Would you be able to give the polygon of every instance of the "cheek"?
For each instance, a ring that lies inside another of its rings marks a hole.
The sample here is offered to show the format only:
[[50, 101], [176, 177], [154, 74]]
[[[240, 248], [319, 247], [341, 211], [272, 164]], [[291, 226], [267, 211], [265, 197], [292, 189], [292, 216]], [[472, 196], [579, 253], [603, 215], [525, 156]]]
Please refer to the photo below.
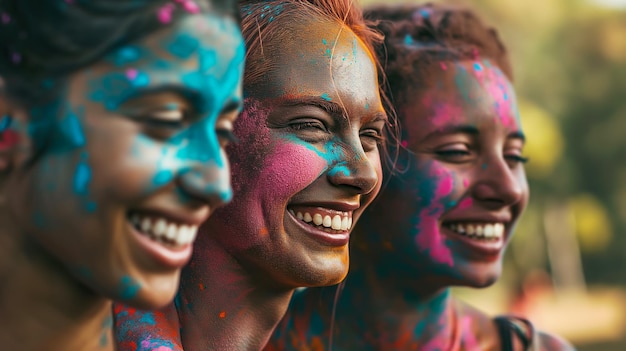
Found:
[[286, 141], [277, 141], [272, 153], [267, 156], [260, 174], [261, 185], [267, 187], [266, 191], [273, 192], [278, 196], [282, 195], [288, 197], [302, 190], [318, 179], [328, 167], [328, 163], [314, 151], [302, 145]]

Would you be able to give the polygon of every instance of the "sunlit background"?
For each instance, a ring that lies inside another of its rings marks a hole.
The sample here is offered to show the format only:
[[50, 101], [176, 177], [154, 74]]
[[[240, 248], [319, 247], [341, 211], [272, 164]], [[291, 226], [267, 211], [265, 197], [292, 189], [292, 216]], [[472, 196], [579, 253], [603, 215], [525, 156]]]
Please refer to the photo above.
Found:
[[[500, 282], [491, 288], [480, 290], [458, 289], [457, 295], [491, 314], [512, 312], [527, 316], [540, 328], [563, 336], [583, 351], [626, 351], [626, 236], [621, 234], [626, 230], [626, 0], [469, 0], [456, 2], [475, 9], [485, 21], [497, 27], [509, 49], [514, 64], [516, 89], [520, 100], [523, 125], [528, 138], [526, 153], [531, 160], [527, 167], [531, 191], [531, 202], [507, 254], [505, 272]], [[361, 0], [364, 5], [402, 3], [411, 1]]]

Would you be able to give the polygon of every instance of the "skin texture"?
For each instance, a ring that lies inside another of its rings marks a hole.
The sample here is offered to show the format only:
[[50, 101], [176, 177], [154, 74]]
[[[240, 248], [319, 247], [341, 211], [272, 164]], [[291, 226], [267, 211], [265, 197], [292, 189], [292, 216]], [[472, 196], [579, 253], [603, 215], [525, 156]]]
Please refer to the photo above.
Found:
[[[111, 300], [123, 301], [136, 307], [157, 308], [171, 302], [178, 287], [180, 271], [191, 255], [191, 244], [173, 251], [137, 232], [129, 222], [129, 213], [138, 213], [166, 218], [173, 222], [199, 226], [212, 211], [231, 199], [230, 173], [225, 151], [228, 136], [242, 103], [241, 82], [244, 52], [241, 34], [235, 21], [217, 14], [185, 14], [175, 23], [148, 36], [144, 40], [121, 48], [94, 64], [69, 76], [67, 90], [57, 102], [44, 107], [26, 108], [13, 104], [4, 97], [0, 100], [1, 115], [11, 115], [11, 124], [2, 136], [0, 171], [0, 226], [2, 233], [0, 276], [3, 286], [0, 292], [0, 344], [7, 349], [34, 350], [72, 350], [113, 349]], [[166, 259], [153, 251], [168, 251]]]
[[[181, 340], [185, 350], [260, 350], [283, 315], [295, 288], [302, 286], [321, 286], [338, 283], [348, 271], [348, 243], [326, 242], [310, 232], [307, 226], [289, 213], [290, 209], [308, 207], [353, 210], [353, 221], [357, 219], [380, 189], [381, 167], [377, 144], [386, 119], [377, 87], [377, 74], [372, 58], [366, 48], [346, 26], [316, 18], [309, 23], [292, 24], [294, 36], [290, 41], [277, 43], [266, 40], [264, 46], [275, 64], [265, 77], [267, 85], [248, 95], [243, 114], [236, 124], [235, 133], [240, 142], [230, 148], [235, 196], [231, 204], [216, 212], [202, 229], [213, 234], [200, 236], [191, 263], [184, 269], [176, 305], [178, 314], [171, 308], [153, 314], [121, 309], [117, 311], [117, 334], [121, 350], [143, 350], [142, 345], [172, 347], [181, 351]], [[182, 332], [178, 340], [179, 325]]]
[[[417, 350], [424, 351], [447, 350], [501, 350], [500, 340], [492, 318], [450, 297], [449, 287], [453, 285], [483, 287], [492, 283], [500, 276], [504, 249], [512, 234], [516, 222], [527, 203], [529, 194], [524, 170], [522, 153], [524, 142], [514, 91], [506, 76], [487, 59], [474, 60], [434, 63], [428, 71], [430, 76], [418, 88], [411, 89], [397, 99], [398, 114], [403, 124], [403, 145], [409, 150], [401, 155], [398, 168], [403, 170], [392, 177], [380, 196], [364, 215], [353, 237], [351, 271], [341, 288], [308, 289], [294, 296], [285, 318], [278, 327], [266, 350]], [[505, 239], [486, 245], [478, 245], [446, 227], [447, 222], [505, 223]], [[542, 334], [539, 350], [571, 350], [570, 346], [559, 339]], [[515, 350], [522, 350], [518, 341]]]

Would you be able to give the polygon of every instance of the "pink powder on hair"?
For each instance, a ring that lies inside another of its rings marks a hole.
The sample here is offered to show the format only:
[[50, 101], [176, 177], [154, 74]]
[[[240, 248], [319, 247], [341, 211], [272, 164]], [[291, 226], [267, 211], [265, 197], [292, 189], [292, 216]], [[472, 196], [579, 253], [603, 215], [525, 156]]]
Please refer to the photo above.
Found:
[[440, 66], [443, 71], [447, 71], [448, 68], [446, 63], [444, 62], [440, 62]]
[[406, 140], [402, 140], [401, 142], [401, 146], [406, 148], [408, 146], [408, 142]]

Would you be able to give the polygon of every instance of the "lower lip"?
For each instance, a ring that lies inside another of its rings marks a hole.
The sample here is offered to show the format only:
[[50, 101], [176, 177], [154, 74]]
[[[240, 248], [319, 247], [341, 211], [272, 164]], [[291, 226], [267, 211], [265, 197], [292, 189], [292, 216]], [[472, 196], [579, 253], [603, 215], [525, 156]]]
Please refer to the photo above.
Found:
[[161, 265], [171, 269], [180, 269], [190, 260], [192, 252], [192, 245], [189, 244], [179, 248], [169, 248], [159, 243], [154, 241], [134, 228], [129, 222], [128, 225], [132, 233], [135, 240], [150, 257]]
[[448, 237], [458, 242], [460, 242], [477, 254], [478, 254], [480, 258], [490, 258], [494, 259], [500, 257], [501, 254], [504, 248], [505, 243], [504, 236], [496, 240], [488, 240], [471, 238], [462, 234], [457, 233], [446, 227], [442, 226], [444, 234]]
[[349, 242], [350, 236], [350, 232], [348, 231], [342, 233], [334, 234], [323, 231], [309, 225], [293, 216], [289, 211], [286, 211], [288, 217], [292, 219], [296, 224], [298, 226], [310, 236], [320, 243], [330, 246], [346, 246]]

